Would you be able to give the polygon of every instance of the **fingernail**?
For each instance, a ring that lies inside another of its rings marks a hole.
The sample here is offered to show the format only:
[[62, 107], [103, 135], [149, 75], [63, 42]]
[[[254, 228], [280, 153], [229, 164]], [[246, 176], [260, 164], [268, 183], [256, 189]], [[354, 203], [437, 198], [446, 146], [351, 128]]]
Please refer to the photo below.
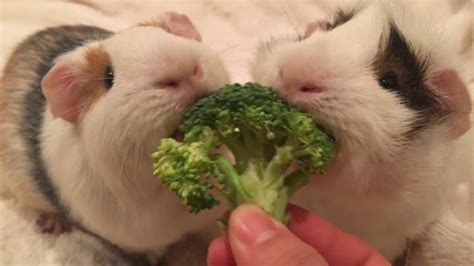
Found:
[[259, 208], [255, 206], [251, 205], [244, 205], [235, 210], [231, 217], [231, 227], [233, 227], [230, 232], [235, 232], [238, 239], [242, 242], [247, 245], [254, 245], [262, 242], [270, 238], [274, 235], [276, 231], [276, 227], [269, 216], [268, 216]]

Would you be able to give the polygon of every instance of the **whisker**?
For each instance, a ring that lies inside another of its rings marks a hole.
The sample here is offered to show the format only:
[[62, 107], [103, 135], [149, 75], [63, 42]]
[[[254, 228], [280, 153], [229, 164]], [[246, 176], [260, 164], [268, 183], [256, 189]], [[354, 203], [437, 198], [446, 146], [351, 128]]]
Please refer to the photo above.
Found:
[[249, 44], [241, 43], [239, 44], [232, 45], [228, 47], [227, 47], [222, 50], [218, 51], [217, 53], [221, 55], [221, 54], [233, 49], [239, 47], [246, 45], [250, 45]]
[[469, 111], [471, 112], [467, 111], [451, 111], [451, 113], [466, 113], [467, 114], [474, 113], [474, 111]]
[[280, 5], [281, 6], [283, 11], [289, 22], [292, 27], [297, 35], [298, 36], [302, 35], [298, 32], [298, 31], [296, 27], [288, 13], [282, 1], [279, 1]]
[[441, 96], [449, 96], [461, 94], [465, 94], [465, 92], [458, 92], [456, 93], [442, 93]]
[[68, 112], [65, 112], [64, 115], [68, 115], [73, 114], [80, 111], [81, 110], [82, 110], [89, 104], [87, 103], [81, 102], [83, 103], [80, 103], [77, 107], [69, 109]]

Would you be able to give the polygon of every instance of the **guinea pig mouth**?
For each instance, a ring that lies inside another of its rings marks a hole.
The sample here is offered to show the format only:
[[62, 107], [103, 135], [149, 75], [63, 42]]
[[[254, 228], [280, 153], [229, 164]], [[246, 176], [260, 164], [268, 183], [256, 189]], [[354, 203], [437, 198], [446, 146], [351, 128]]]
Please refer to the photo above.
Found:
[[182, 141], [184, 138], [184, 134], [178, 129], [173, 133], [172, 133], [170, 137], [178, 141]]

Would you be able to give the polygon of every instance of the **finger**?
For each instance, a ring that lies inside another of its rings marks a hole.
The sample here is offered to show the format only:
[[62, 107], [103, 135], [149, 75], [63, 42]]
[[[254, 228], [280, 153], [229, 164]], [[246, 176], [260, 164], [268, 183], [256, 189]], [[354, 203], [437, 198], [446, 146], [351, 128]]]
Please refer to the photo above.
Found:
[[313, 266], [327, 265], [323, 258], [311, 247], [292, 234], [285, 226], [269, 217], [258, 207], [251, 205], [243, 205], [235, 210], [230, 217], [228, 235], [231, 248], [237, 265], [242, 266], [253, 266], [270, 265], [274, 266], [287, 265], [292, 265], [296, 266], [305, 265], [315, 265]]
[[214, 240], [210, 245], [208, 250], [207, 261], [207, 266], [232, 266], [236, 265], [231, 250], [229, 243], [226, 238], [222, 237]]
[[291, 204], [287, 208], [290, 219], [288, 226], [289, 230], [305, 242], [317, 250], [331, 266], [348, 265], [381, 266], [390, 265], [388, 261], [375, 250], [356, 237], [343, 232], [319, 217], [310, 213], [304, 209]]

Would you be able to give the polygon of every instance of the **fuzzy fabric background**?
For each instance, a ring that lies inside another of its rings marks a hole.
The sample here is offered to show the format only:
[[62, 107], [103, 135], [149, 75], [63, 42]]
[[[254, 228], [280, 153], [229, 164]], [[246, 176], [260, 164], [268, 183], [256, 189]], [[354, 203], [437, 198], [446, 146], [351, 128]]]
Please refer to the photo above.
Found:
[[[302, 31], [306, 22], [316, 19], [325, 13], [327, 6], [322, 0], [272, 0], [262, 1], [228, 0], [224, 1], [214, 0], [170, 0], [156, 1], [78, 0], [63, 2], [58, 1], [14, 0], [1, 0], [0, 5], [0, 66], [2, 70], [9, 54], [18, 42], [29, 34], [48, 26], [83, 23], [116, 30], [133, 25], [137, 22], [156, 17], [165, 11], [172, 10], [188, 15], [201, 33], [203, 42], [219, 52], [226, 64], [234, 82], [244, 82], [250, 80], [247, 69], [248, 64], [259, 41], [270, 33], [283, 34], [289, 31]], [[115, 252], [94, 238], [75, 230], [71, 233], [58, 236], [41, 234], [35, 226], [36, 214], [17, 208], [14, 200], [0, 190], [0, 265], [119, 265], [128, 263]], [[459, 192], [453, 199], [453, 209], [465, 227], [473, 220], [471, 199], [474, 189], [471, 181], [459, 186]], [[422, 6], [423, 12], [429, 12], [434, 17], [441, 19], [451, 16], [467, 1], [459, 0], [416, 0], [412, 4]], [[472, 64], [472, 54], [470, 50], [466, 54], [466, 61]], [[466, 27], [471, 27], [473, 21], [466, 21]], [[471, 90], [473, 82], [472, 75], [469, 81]]]

